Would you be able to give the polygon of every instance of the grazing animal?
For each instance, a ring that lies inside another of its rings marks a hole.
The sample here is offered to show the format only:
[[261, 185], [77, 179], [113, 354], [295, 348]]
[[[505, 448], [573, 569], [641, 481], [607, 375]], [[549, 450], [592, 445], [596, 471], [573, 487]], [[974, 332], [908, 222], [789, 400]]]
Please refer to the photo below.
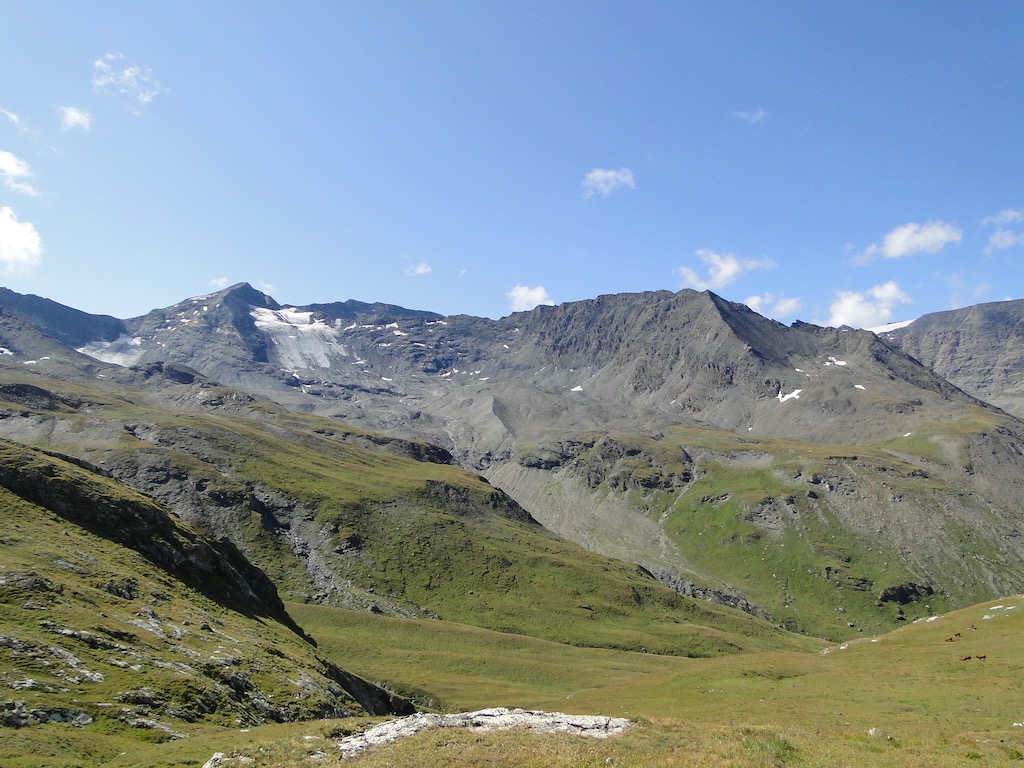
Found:
[[946, 638], [944, 642], [950, 643], [948, 642], [954, 642], [954, 637], [950, 637]]
[[959, 638], [961, 637], [961, 633], [957, 632], [958, 633], [955, 633], [954, 637]]
[[979, 660], [984, 660], [986, 659], [986, 655], [979, 655], [975, 657]]
[[972, 659], [972, 656], [968, 655], [968, 656], [961, 657], [960, 660], [961, 662], [968, 661]]

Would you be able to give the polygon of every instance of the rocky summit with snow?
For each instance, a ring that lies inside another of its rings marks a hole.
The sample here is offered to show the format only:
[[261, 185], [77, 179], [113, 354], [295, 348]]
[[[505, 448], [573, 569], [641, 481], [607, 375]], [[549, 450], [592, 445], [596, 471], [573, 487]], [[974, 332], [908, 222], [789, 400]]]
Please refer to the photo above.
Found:
[[[360, 301], [288, 306], [244, 283], [126, 320], [89, 315], [37, 297], [0, 291], [0, 372], [19, 388], [34, 383], [48, 404], [89, 398], [60, 392], [71, 381], [110, 393], [142, 390], [164, 409], [215, 413], [224, 420], [265, 403], [316, 419], [315, 434], [340, 432], [426, 460], [459, 466], [488, 482], [499, 506], [593, 552], [631, 562], [680, 594], [735, 607], [797, 631], [828, 636], [898, 623], [926, 611], [1024, 590], [1024, 543], [1019, 501], [1024, 495], [1024, 430], [1017, 391], [1024, 380], [1024, 302], [1010, 302], [933, 315], [885, 333], [778, 323], [709, 292], [617, 294], [519, 312], [498, 320], [435, 313]], [[220, 538], [229, 540], [267, 572], [289, 573], [289, 557], [302, 564], [301, 577], [287, 576], [296, 594], [403, 615], [429, 615], [433, 609], [413, 593], [368, 598], [372, 570], [352, 570], [350, 553], [367, 547], [367, 529], [339, 543], [308, 498], [258, 486], [223, 469], [235, 489], [212, 500], [202, 494], [207, 463], [231, 466], [216, 441], [166, 429], [158, 419], [124, 419], [121, 428], [140, 440], [191, 459], [123, 459], [97, 447], [116, 436], [113, 423], [90, 423], [79, 406], [54, 406], [45, 414], [0, 419], [0, 435], [94, 461]], [[245, 526], [254, 509], [264, 516], [259, 537]], [[465, 506], [467, 497], [446, 489], [443, 503]]]

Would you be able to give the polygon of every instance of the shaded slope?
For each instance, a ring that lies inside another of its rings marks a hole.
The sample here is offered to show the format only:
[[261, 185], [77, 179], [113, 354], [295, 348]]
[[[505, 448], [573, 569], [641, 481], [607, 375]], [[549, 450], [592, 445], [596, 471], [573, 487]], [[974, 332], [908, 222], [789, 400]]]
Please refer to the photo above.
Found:
[[95, 340], [112, 341], [125, 332], [125, 326], [123, 321], [107, 315], [94, 315], [71, 308], [48, 299], [32, 295], [19, 294], [6, 288], [0, 288], [0, 306], [54, 338], [73, 348]]

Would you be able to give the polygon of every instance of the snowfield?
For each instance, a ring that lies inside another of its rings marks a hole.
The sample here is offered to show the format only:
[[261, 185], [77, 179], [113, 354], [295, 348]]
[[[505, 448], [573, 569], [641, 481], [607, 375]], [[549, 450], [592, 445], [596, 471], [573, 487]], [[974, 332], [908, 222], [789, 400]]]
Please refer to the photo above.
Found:
[[328, 368], [340, 358], [347, 358], [351, 356], [347, 346], [338, 342], [341, 331], [318, 319], [311, 313], [288, 308], [277, 310], [254, 307], [249, 311], [257, 327], [264, 331], [272, 346], [275, 360], [280, 367], [290, 369]]
[[80, 353], [99, 361], [124, 367], [128, 367], [137, 363], [144, 353], [142, 346], [142, 339], [138, 337], [133, 337], [123, 334], [113, 341], [97, 341], [91, 342], [75, 350]]

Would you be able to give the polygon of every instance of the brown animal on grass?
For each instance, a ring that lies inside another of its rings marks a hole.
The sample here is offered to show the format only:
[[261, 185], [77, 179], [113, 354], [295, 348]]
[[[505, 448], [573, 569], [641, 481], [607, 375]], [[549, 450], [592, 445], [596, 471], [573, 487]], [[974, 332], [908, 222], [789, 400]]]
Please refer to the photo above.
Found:
[[986, 655], [979, 655], [975, 657], [979, 660], [984, 660], [986, 659]]
[[968, 655], [968, 656], [961, 657], [960, 660], [961, 662], [968, 661], [972, 659], [972, 656]]

